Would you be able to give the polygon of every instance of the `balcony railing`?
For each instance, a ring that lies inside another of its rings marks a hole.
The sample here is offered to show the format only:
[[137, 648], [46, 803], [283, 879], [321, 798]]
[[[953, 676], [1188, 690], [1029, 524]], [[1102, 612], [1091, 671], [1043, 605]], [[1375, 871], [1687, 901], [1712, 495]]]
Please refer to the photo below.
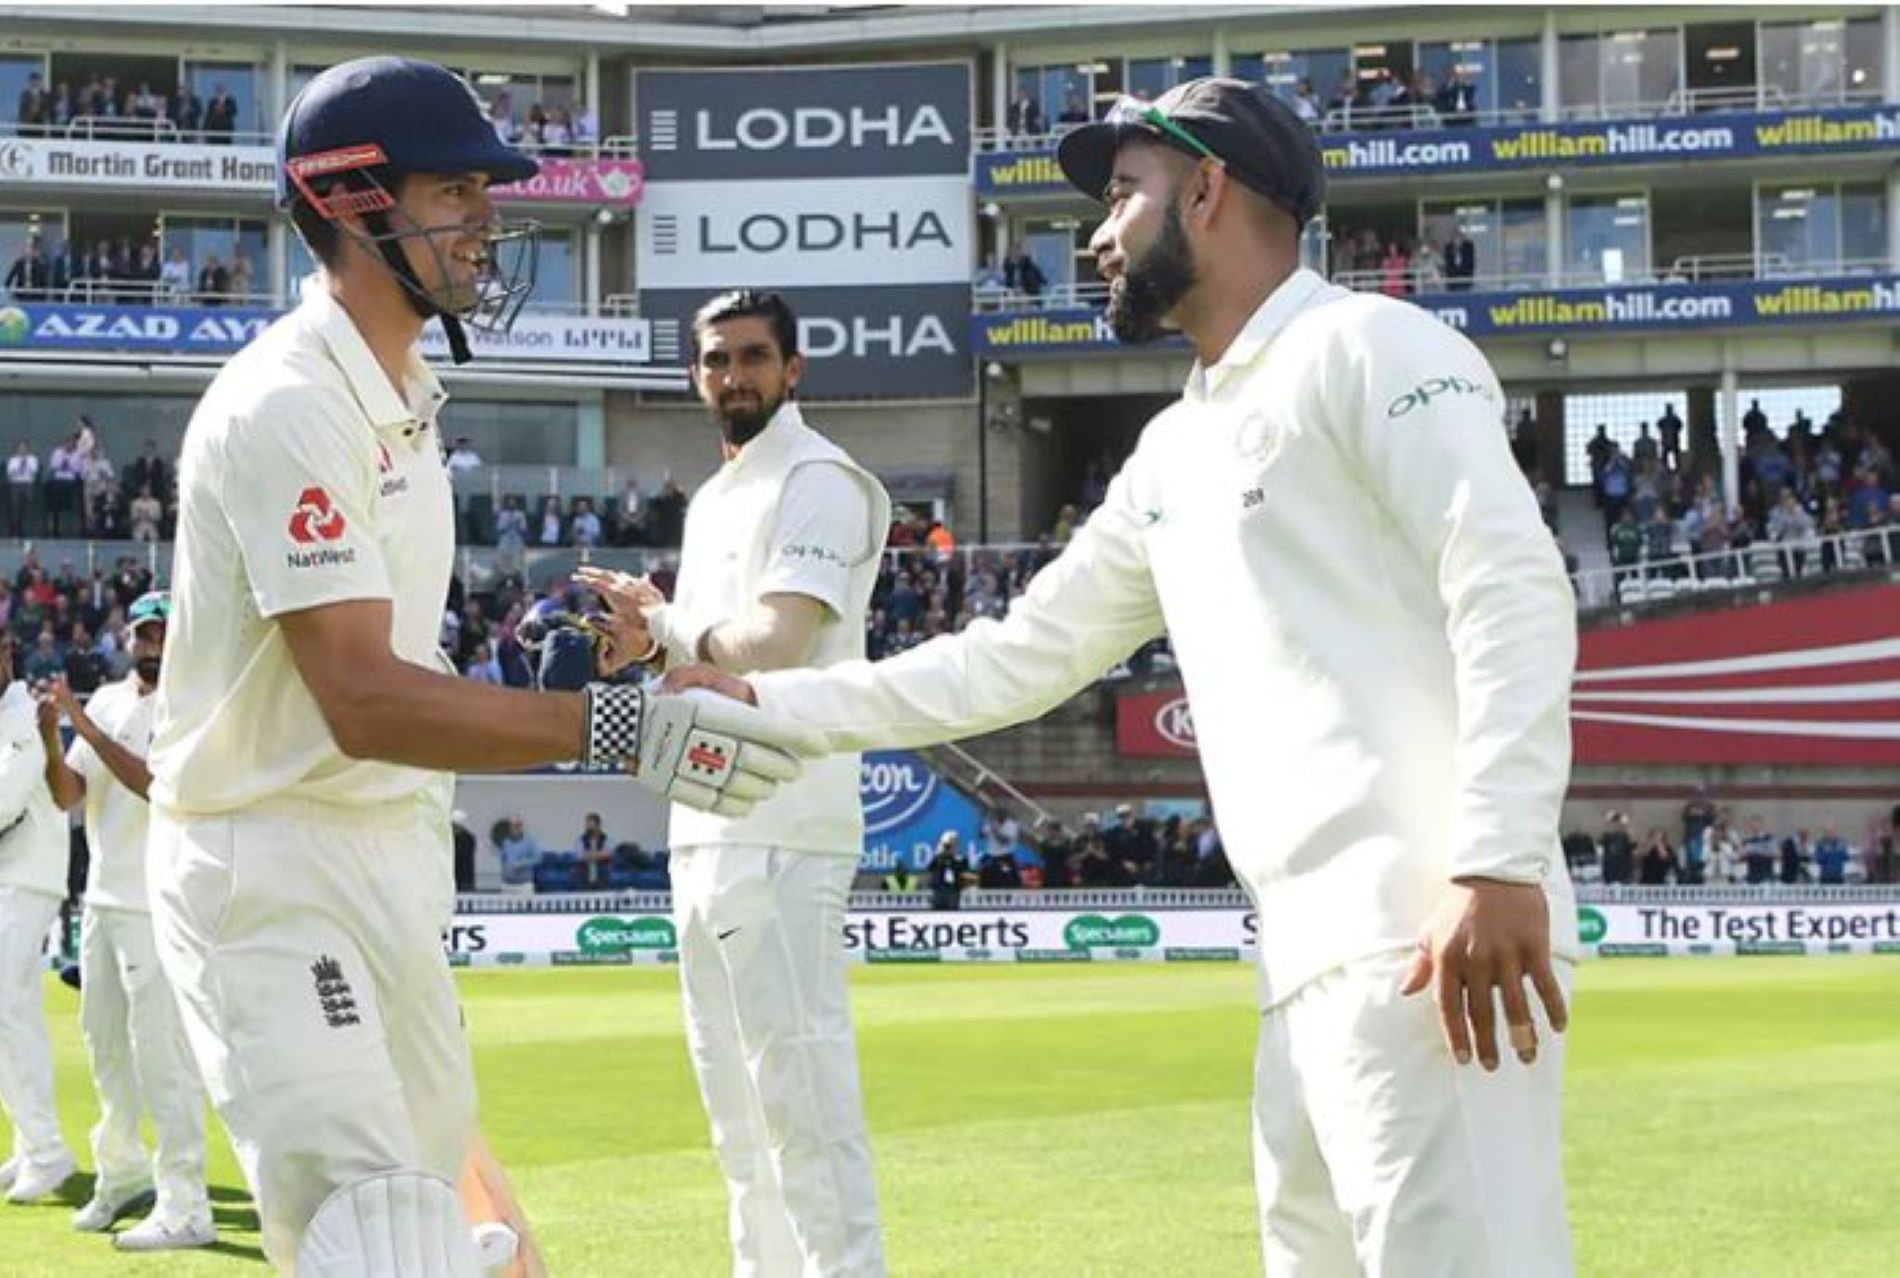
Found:
[[[1817, 93], [1788, 90], [1772, 83], [1749, 86], [1677, 90], [1661, 100], [1561, 106], [1552, 123], [1634, 120], [1714, 113], [1811, 109], [1880, 103], [1884, 95], [1877, 89], [1842, 89]], [[1308, 121], [1317, 132], [1328, 133], [1416, 129], [1420, 130], [1483, 127], [1518, 127], [1545, 122], [1539, 105], [1521, 104], [1451, 113], [1442, 112], [1433, 104], [1423, 102], [1392, 107], [1320, 108], [1317, 118]], [[1034, 134], [1018, 134], [998, 125], [975, 130], [976, 147], [982, 151], [1048, 149], [1080, 123], [1054, 124]]]
[[[113, 116], [83, 115], [72, 118], [63, 124], [23, 125], [13, 121], [0, 122], [0, 137], [38, 137], [82, 141], [124, 141], [160, 144], [228, 145], [236, 147], [275, 148], [275, 132], [238, 130], [209, 133], [202, 128], [186, 131], [174, 119]], [[631, 135], [617, 134], [599, 139], [580, 140], [551, 144], [519, 140], [513, 145], [531, 154], [570, 159], [625, 159], [637, 157], [637, 140]]]
[[[1856, 258], [1799, 264], [1780, 255], [1734, 254], [1681, 256], [1663, 270], [1634, 273], [1612, 281], [1598, 271], [1565, 272], [1554, 276], [1543, 272], [1475, 275], [1454, 282], [1438, 276], [1427, 282], [1410, 266], [1401, 274], [1406, 295], [1432, 297], [1476, 293], [1575, 288], [1605, 288], [1738, 280], [1816, 278], [1884, 274], [1894, 268], [1886, 258]], [[1051, 284], [1034, 297], [1015, 290], [978, 288], [973, 293], [977, 313], [1002, 313], [1028, 309], [1098, 306], [1106, 301], [1108, 289], [1103, 281]], [[1328, 277], [1332, 282], [1355, 291], [1384, 292], [1389, 278], [1384, 269], [1336, 272]]]
[[1687, 553], [1643, 558], [1639, 563], [1588, 570], [1572, 576], [1580, 606], [1586, 609], [1611, 607], [1638, 608], [1692, 596], [1754, 590], [1767, 586], [1900, 566], [1900, 530], [1899, 526], [1846, 532], [1796, 541], [1755, 541], [1744, 547], [1705, 553]]

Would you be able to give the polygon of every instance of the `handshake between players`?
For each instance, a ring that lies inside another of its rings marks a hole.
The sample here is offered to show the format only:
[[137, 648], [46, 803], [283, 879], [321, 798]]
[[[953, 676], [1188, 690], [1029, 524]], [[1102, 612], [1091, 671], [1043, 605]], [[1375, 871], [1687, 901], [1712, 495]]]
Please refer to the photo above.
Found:
[[829, 752], [822, 733], [704, 690], [674, 694], [615, 679], [638, 664], [655, 661], [664, 646], [650, 635], [646, 610], [664, 602], [646, 579], [582, 568], [579, 579], [607, 602], [609, 611], [582, 616], [545, 599], [529, 610], [517, 627], [517, 638], [535, 663], [537, 686], [546, 690], [583, 692], [587, 699], [586, 762], [589, 766], [622, 765], [639, 783], [673, 801], [724, 816], [742, 816], [800, 774], [800, 760]]

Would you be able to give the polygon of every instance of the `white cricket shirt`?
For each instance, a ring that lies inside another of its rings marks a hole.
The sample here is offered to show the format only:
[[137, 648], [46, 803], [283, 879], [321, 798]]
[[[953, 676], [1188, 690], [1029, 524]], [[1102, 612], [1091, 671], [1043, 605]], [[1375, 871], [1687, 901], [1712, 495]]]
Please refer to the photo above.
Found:
[[348, 600], [387, 599], [393, 604], [392, 649], [403, 660], [446, 672], [438, 646], [440, 619], [454, 560], [452, 503], [434, 419], [447, 395], [413, 349], [404, 380], [407, 398], [397, 394], [347, 314], [324, 290], [320, 274], [306, 283], [302, 303], [226, 364], [200, 402], [186, 433], [179, 469], [180, 504], [167, 654], [160, 680], [151, 763], [154, 804], [185, 816], [228, 812], [280, 799], [357, 808], [424, 798], [442, 780], [428, 770], [346, 757], [339, 749], [290, 655], [275, 618], [285, 613]]
[[[66, 752], [66, 764], [86, 780], [84, 822], [89, 858], [85, 896], [87, 905], [150, 913], [146, 890], [145, 856], [149, 817], [149, 803], [122, 784], [87, 740], [75, 735]], [[100, 730], [121, 747], [142, 759], [149, 756], [156, 694], [141, 695], [135, 673], [98, 689], [86, 704], [86, 714]]]
[[[827, 608], [809, 664], [819, 669], [864, 657], [864, 621], [889, 523], [890, 503], [880, 483], [840, 449], [805, 424], [795, 402], [782, 405], [763, 429], [697, 490], [688, 508], [674, 602], [695, 633], [743, 614], [766, 594], [798, 594], [820, 600]], [[725, 817], [674, 804], [668, 841], [672, 847], [750, 843], [856, 857], [864, 847], [858, 755], [847, 752], [808, 762], [799, 780], [782, 788], [744, 817]]]
[[53, 802], [45, 781], [46, 754], [37, 724], [37, 707], [24, 682], [15, 680], [0, 695], [0, 884], [65, 898], [69, 855], [69, 822]]
[[1470, 874], [1544, 885], [1558, 953], [1577, 954], [1575, 912], [1556, 827], [1569, 767], [1568, 693], [1576, 652], [1574, 602], [1557, 551], [1507, 447], [1501, 389], [1482, 354], [1459, 334], [1410, 304], [1344, 290], [1300, 270], [1268, 297], [1213, 368], [1194, 367], [1182, 398], [1151, 421], [1099, 510], [1001, 621], [984, 621], [884, 662], [755, 676], [761, 705], [827, 729], [837, 749], [924, 744], [993, 730], [1043, 714], [1165, 629], [1180, 665], [1222, 840], [1258, 908], [1264, 1000], [1273, 1004], [1339, 963], [1414, 943], [1445, 882]]

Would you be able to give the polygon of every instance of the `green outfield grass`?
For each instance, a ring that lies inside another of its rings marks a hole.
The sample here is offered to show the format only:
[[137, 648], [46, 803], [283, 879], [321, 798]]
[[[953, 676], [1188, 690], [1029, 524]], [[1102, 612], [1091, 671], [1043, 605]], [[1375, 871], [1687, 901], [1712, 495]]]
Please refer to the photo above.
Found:
[[[893, 1274], [1018, 1278], [1258, 1274], [1246, 1132], [1253, 976], [1241, 965], [887, 968], [857, 971], [854, 990]], [[1900, 1245], [1894, 1134], [1900, 1131], [1900, 964], [1891, 958], [1599, 961], [1580, 973], [1568, 1095], [1568, 1174], [1582, 1272], [1616, 1278], [1847, 1278], [1895, 1274]], [[683, 1048], [674, 976], [665, 970], [563, 969], [466, 973], [463, 978], [490, 1136], [529, 1204], [558, 1278], [712, 1278], [725, 1272], [723, 1199]], [[261, 1271], [254, 1220], [221, 1137], [212, 1167], [227, 1244], [224, 1255], [125, 1257], [68, 1229], [69, 1206], [0, 1207], [0, 1276], [60, 1278], [129, 1273], [192, 1277]], [[93, 1114], [70, 991], [51, 984], [64, 1122], [77, 1150]]]

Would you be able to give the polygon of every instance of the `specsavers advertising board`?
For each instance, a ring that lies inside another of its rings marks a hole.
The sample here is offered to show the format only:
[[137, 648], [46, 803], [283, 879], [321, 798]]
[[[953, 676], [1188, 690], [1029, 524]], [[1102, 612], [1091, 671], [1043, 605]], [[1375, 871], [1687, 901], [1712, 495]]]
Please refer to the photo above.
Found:
[[[854, 910], [847, 918], [844, 941], [851, 959], [877, 963], [1159, 961], [1241, 960], [1255, 953], [1257, 918], [1250, 909], [1154, 909], [1109, 907], [1004, 911]], [[1773, 902], [1596, 903], [1579, 907], [1579, 932], [1586, 951], [1597, 956], [1900, 953], [1900, 892], [1851, 901]], [[669, 915], [652, 912], [545, 914], [463, 914], [443, 936], [452, 963], [459, 965], [563, 965], [666, 963], [677, 962], [678, 936]]]

